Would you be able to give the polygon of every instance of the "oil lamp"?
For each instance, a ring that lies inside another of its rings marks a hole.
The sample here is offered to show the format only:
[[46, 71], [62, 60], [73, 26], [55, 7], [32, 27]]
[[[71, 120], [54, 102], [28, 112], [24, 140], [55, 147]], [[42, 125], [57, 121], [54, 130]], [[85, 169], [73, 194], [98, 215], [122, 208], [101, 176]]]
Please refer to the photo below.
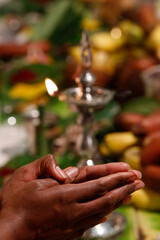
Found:
[[54, 82], [50, 79], [45, 79], [46, 88], [50, 96], [54, 96], [58, 94], [59, 99], [65, 101], [70, 105], [74, 105], [74, 107], [79, 111], [79, 116], [76, 123], [82, 127], [82, 132], [78, 136], [75, 145], [75, 150], [81, 158], [80, 165], [91, 165], [98, 164], [102, 163], [101, 160], [97, 145], [97, 142], [95, 138], [93, 129], [94, 117], [94, 112], [103, 109], [109, 101], [113, 98], [114, 92], [107, 89], [102, 88], [94, 86], [95, 81], [95, 77], [90, 70], [92, 63], [92, 54], [90, 49], [90, 45], [87, 31], [84, 31], [82, 35], [81, 46], [81, 69], [82, 69], [81, 73], [75, 80], [78, 86], [73, 88], [68, 88], [62, 92], [58, 93], [58, 89]]
[[77, 123], [82, 126], [82, 133], [77, 137], [76, 146], [76, 150], [77, 154], [81, 157], [80, 165], [92, 165], [101, 163], [101, 158], [98, 149], [96, 140], [94, 134], [93, 130], [94, 116], [94, 112], [103, 109], [106, 105], [114, 96], [114, 92], [107, 89], [102, 88], [94, 86], [95, 81], [95, 77], [90, 70], [92, 63], [92, 54], [90, 48], [90, 44], [87, 30], [82, 33], [81, 48], [81, 69], [82, 69], [81, 73], [75, 80], [77, 84], [77, 87], [67, 89], [60, 93], [59, 99], [65, 101], [70, 105], [74, 105], [78, 111], [79, 115]]

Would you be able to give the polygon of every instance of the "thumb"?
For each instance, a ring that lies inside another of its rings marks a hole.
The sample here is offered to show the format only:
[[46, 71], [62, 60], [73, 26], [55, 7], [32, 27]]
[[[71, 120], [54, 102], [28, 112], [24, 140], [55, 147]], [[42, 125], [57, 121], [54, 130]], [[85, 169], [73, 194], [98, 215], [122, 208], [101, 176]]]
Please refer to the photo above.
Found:
[[49, 154], [39, 159], [34, 162], [33, 163], [35, 171], [35, 175], [39, 178], [51, 177], [57, 180], [61, 181], [65, 181], [67, 177], [67, 176], [63, 171], [58, 165], [57, 161], [56, 160], [52, 154]]
[[29, 181], [41, 178], [45, 178], [50, 177], [55, 179], [56, 180], [61, 181], [65, 181], [67, 178], [67, 176], [59, 166], [56, 160], [52, 154], [49, 154], [35, 161], [20, 168], [16, 171], [16, 176], [24, 181]]

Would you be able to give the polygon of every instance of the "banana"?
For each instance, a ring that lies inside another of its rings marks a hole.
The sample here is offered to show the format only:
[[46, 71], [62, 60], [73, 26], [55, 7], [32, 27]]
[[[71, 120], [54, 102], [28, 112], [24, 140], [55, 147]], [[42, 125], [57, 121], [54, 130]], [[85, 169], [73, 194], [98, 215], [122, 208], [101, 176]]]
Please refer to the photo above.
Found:
[[91, 36], [91, 40], [92, 46], [96, 49], [103, 50], [101, 51], [113, 52], [120, 48], [125, 44], [126, 40], [124, 35], [120, 34], [120, 37], [118, 38], [114, 38], [111, 34], [110, 32], [105, 31], [103, 32], [99, 32], [95, 33]]
[[126, 162], [127, 163], [131, 166], [132, 169], [136, 169], [140, 171], [141, 171], [141, 147], [137, 146], [132, 146], [134, 147], [131, 147], [125, 150], [122, 157], [122, 161]]
[[98, 30], [101, 26], [101, 21], [100, 21], [96, 19], [87, 17], [88, 18], [84, 18], [81, 23], [82, 27], [84, 28], [82, 29], [87, 29], [89, 31], [94, 31]]
[[160, 46], [160, 41], [159, 37], [160, 33], [160, 24], [156, 25], [156, 26], [152, 31], [150, 34], [148, 39], [147, 40], [147, 46], [153, 49], [154, 48], [156, 48]]
[[138, 25], [130, 21], [126, 20], [125, 20], [120, 23], [120, 27], [122, 31], [122, 33], [126, 36], [128, 41], [133, 44], [134, 44], [138, 43], [142, 41], [144, 37], [144, 30]]
[[120, 154], [127, 148], [137, 143], [138, 142], [138, 138], [131, 132], [113, 132], [115, 133], [110, 133], [105, 136], [104, 138], [104, 142], [110, 151], [114, 154]]
[[110, 150], [109, 150], [105, 144], [106, 143], [101, 143], [99, 147], [99, 149], [102, 154], [102, 155], [106, 156], [110, 156], [112, 154]]
[[44, 82], [40, 83], [31, 84], [23, 83], [18, 83], [12, 87], [12, 88], [9, 92], [9, 97], [13, 99], [18, 99], [29, 100], [27, 101], [33, 100], [39, 97], [40, 97], [46, 93], [46, 88]]
[[132, 194], [132, 199], [130, 203], [134, 205], [135, 207], [143, 209], [154, 210], [160, 210], [160, 193], [154, 191], [147, 188], [145, 188], [137, 191]]

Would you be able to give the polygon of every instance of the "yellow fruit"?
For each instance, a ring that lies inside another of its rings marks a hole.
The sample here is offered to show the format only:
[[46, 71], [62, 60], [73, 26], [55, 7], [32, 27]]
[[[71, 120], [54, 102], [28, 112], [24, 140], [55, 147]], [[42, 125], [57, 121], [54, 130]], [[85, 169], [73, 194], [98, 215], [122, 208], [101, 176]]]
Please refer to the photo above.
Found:
[[10, 90], [9, 95], [10, 98], [15, 99], [32, 100], [36, 99], [36, 98], [40, 97], [44, 94], [46, 93], [46, 89], [45, 84], [43, 81], [42, 83], [30, 84], [22, 83], [18, 83]]
[[69, 49], [69, 53], [74, 56], [77, 61], [80, 62], [81, 56], [79, 46], [73, 46], [75, 47], [70, 47]]
[[[92, 66], [94, 70], [101, 71], [106, 73], [111, 74], [114, 72], [115, 66], [113, 57], [111, 57], [109, 56], [111, 55], [106, 52], [105, 51], [92, 49], [93, 61], [93, 62]], [[81, 55], [79, 46], [69, 47], [69, 53], [74, 57], [77, 62], [81, 62]]]
[[153, 210], [160, 210], [160, 193], [156, 192], [146, 188], [142, 189], [141, 189], [133, 193], [132, 196], [133, 197], [131, 201], [132, 204], [136, 207], [144, 209]]
[[122, 158], [124, 162], [128, 163], [131, 167], [133, 169], [141, 170], [141, 147], [137, 146], [132, 146], [134, 147], [131, 147], [125, 150], [123, 154], [123, 157]]
[[[70, 54], [75, 57], [75, 58], [77, 62], [81, 62], [81, 54], [80, 47], [78, 46], [73, 46], [75, 47], [70, 47], [69, 50], [69, 54]], [[95, 52], [91, 47], [92, 54], [94, 55], [94, 51]]]
[[82, 28], [85, 29], [90, 30], [88, 31], [93, 31], [99, 29], [100, 25], [101, 27], [101, 22], [98, 20], [91, 18], [85, 18], [84, 20], [83, 18], [81, 25], [82, 23]]
[[109, 33], [111, 32], [101, 32], [93, 34], [91, 38], [91, 42], [94, 48], [105, 51], [110, 52], [115, 51], [119, 48], [123, 46], [125, 42], [125, 40], [124, 36], [121, 35], [119, 38], [115, 38]]
[[99, 147], [100, 152], [105, 156], [107, 156], [111, 155], [111, 152], [104, 143], [101, 143]]
[[119, 154], [120, 154], [127, 148], [137, 143], [138, 142], [138, 138], [131, 132], [116, 132], [114, 133], [110, 133], [106, 135], [104, 140], [106, 145], [112, 153]]
[[148, 41], [147, 39], [147, 43], [148, 47], [156, 49], [156, 48], [160, 46], [160, 37], [159, 39], [160, 33], [160, 24], [158, 24], [153, 30], [150, 35]]
[[133, 44], [142, 41], [144, 36], [144, 32], [142, 28], [138, 25], [130, 21], [126, 20], [125, 20], [120, 23], [120, 27], [123, 33], [126, 37], [129, 42]]

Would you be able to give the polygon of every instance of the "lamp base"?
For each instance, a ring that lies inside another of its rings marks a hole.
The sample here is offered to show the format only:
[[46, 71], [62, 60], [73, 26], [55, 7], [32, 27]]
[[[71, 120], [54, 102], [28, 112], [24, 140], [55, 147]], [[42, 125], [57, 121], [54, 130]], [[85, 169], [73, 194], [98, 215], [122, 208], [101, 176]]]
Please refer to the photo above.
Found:
[[108, 217], [108, 219], [106, 222], [99, 224], [94, 227], [87, 230], [81, 238], [78, 239], [81, 240], [105, 240], [115, 240], [119, 238], [123, 233], [126, 227], [126, 222], [127, 224], [126, 218], [122, 215], [116, 212], [112, 212]]

